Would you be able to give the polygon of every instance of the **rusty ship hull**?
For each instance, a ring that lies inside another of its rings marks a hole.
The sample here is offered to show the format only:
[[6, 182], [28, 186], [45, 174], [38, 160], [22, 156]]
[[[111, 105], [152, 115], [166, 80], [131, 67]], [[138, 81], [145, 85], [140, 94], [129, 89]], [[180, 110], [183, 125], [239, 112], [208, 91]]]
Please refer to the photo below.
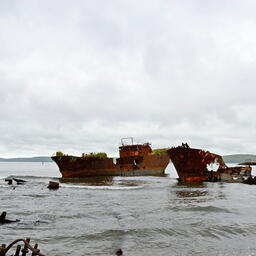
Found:
[[85, 177], [108, 176], [132, 176], [155, 175], [159, 175], [164, 174], [165, 169], [169, 163], [169, 159], [168, 155], [162, 156], [151, 155], [153, 156], [145, 156], [141, 162], [140, 162], [138, 158], [116, 158], [118, 159], [110, 158], [103, 159], [91, 158], [73, 157], [71, 162], [70, 157], [52, 157], [58, 166], [63, 178], [81, 178]]
[[[251, 176], [251, 167], [245, 166], [228, 167], [221, 156], [210, 152], [199, 149], [191, 148], [186, 145], [181, 146], [169, 149], [168, 152], [179, 177], [179, 180], [187, 182], [217, 181], [241, 181], [241, 182]], [[211, 167], [215, 166], [214, 171]]]
[[166, 168], [170, 160], [170, 158], [167, 153], [160, 155], [153, 154], [149, 143], [141, 145], [127, 145], [119, 147], [120, 158], [108, 158], [110, 157], [101, 158], [89, 156], [85, 156], [79, 157], [62, 155], [64, 156], [53, 156], [51, 160], [55, 161], [58, 166], [63, 178], [83, 178], [87, 177], [110, 176], [133, 176], [156, 175], [160, 175], [164, 174]]

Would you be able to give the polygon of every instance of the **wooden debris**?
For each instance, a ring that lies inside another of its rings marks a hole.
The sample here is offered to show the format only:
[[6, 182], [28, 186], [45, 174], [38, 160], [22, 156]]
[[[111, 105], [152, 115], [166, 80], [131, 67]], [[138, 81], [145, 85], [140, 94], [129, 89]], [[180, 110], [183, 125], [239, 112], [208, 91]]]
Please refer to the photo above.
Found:
[[13, 180], [17, 182], [17, 184], [24, 184], [26, 181], [27, 183], [27, 181], [20, 179], [13, 178]]
[[13, 181], [11, 178], [6, 178], [5, 181], [8, 182], [8, 185], [12, 185]]
[[5, 181], [8, 182], [8, 185], [12, 185], [13, 183], [14, 180], [18, 185], [22, 185], [28, 181], [20, 179], [12, 178], [6, 178]]
[[5, 224], [15, 222], [19, 222], [19, 220], [15, 219], [17, 220], [12, 220], [6, 219], [7, 212], [6, 214], [6, 212], [2, 212], [2, 214], [0, 216], [0, 224]]

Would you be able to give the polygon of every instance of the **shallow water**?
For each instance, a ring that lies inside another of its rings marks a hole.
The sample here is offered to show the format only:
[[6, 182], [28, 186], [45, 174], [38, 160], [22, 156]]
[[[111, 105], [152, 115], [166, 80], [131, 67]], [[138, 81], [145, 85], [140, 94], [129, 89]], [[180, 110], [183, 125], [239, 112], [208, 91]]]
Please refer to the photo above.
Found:
[[0, 177], [6, 177], [11, 175], [25, 179], [27, 183], [23, 185], [8, 186], [4, 180], [0, 180], [1, 211], [7, 211], [7, 219], [20, 219], [20, 222], [0, 226], [0, 243], [9, 243], [19, 237], [31, 237], [33, 242], [38, 242], [42, 253], [53, 256], [68, 255], [115, 255], [115, 251], [121, 248], [126, 256], [157, 255], [256, 255], [256, 245], [254, 241], [256, 237], [256, 186], [232, 183], [215, 183], [181, 184], [175, 179], [176, 174], [171, 164], [167, 170], [169, 177], [118, 177], [102, 179], [89, 179], [79, 183], [61, 182], [59, 191], [51, 191], [46, 188], [49, 180], [58, 180], [59, 174], [57, 166], [53, 163], [0, 163]]

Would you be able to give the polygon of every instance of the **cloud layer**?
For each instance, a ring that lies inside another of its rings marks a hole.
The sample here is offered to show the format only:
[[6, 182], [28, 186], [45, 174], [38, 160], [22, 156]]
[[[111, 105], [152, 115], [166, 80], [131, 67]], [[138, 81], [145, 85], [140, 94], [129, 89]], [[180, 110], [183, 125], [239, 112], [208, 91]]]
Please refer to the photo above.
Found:
[[106, 151], [111, 155], [116, 155], [118, 143], [121, 137], [134, 136], [139, 142], [150, 141], [154, 148], [177, 145], [184, 141], [195, 147], [205, 148], [220, 154], [239, 153], [256, 153], [256, 146], [254, 142], [256, 122], [254, 116], [255, 111], [256, 79], [256, 18], [254, 12], [256, 5], [254, 1], [221, 1], [200, 0], [158, 1], [105, 1], [101, 0], [91, 1], [34, 1], [12, 0], [0, 2], [0, 118], [0, 157], [47, 155], [59, 150], [74, 154], [95, 151]]

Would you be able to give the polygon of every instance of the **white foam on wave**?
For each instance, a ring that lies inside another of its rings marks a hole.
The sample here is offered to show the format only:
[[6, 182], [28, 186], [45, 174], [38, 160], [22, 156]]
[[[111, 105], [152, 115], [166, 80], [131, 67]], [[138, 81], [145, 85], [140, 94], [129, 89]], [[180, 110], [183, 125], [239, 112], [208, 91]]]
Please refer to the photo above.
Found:
[[75, 185], [61, 184], [60, 186], [64, 188], [76, 188], [80, 189], [97, 190], [128, 190], [141, 189], [145, 186], [96, 186], [80, 185]]
[[3, 188], [9, 187], [9, 185], [5, 184], [0, 184], [0, 187]]

